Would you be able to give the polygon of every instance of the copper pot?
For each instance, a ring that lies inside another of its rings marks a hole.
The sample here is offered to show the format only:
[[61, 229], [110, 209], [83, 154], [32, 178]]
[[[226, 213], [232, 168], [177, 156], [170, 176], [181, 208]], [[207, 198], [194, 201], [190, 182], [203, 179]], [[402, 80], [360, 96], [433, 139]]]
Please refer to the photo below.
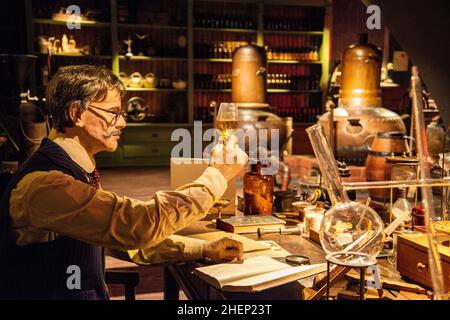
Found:
[[367, 42], [367, 34], [361, 34], [358, 43], [351, 45], [343, 52], [341, 69], [342, 75], [340, 92], [342, 105], [348, 108], [362, 107], [364, 106], [381, 107], [381, 93], [380, 86], [382, 51], [374, 45]]
[[267, 65], [266, 55], [264, 49], [264, 48], [251, 44], [240, 47], [233, 52], [232, 61], [232, 101], [240, 107], [268, 107], [266, 100], [266, 87]]
[[[333, 110], [333, 116], [335, 124], [335, 138], [336, 158], [341, 161], [345, 161], [347, 164], [364, 165], [366, 159], [369, 151], [366, 142], [367, 138], [380, 132], [389, 132], [394, 131], [406, 133], [406, 129], [402, 119], [395, 113], [382, 107], [360, 107], [358, 108], [337, 108]], [[330, 113], [328, 112], [320, 117], [319, 122], [324, 128], [328, 138], [329, 134], [330, 120], [329, 122]]]

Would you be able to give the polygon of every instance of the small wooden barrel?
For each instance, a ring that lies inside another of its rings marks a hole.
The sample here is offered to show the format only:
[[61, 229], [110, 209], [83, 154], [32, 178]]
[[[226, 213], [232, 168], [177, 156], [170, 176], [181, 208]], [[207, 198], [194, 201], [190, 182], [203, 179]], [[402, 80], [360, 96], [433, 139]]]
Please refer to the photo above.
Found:
[[[365, 163], [366, 173], [366, 181], [386, 181], [391, 180], [391, 176], [392, 164], [387, 162], [385, 158], [392, 156], [401, 156], [409, 152], [407, 142], [410, 137], [401, 132], [387, 132], [389, 133], [379, 132], [374, 138], [369, 149], [369, 154]], [[389, 201], [390, 193], [389, 187], [384, 189], [369, 189], [370, 197], [375, 200], [385, 202]]]

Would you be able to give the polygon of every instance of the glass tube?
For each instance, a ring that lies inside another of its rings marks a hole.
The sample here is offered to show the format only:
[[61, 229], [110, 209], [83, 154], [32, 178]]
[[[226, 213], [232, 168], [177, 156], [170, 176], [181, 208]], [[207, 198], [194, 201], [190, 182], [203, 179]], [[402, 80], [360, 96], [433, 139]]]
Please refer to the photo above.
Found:
[[[446, 297], [442, 267], [439, 253], [437, 248], [438, 244], [436, 232], [434, 225], [435, 217], [435, 211], [431, 187], [421, 187], [422, 199], [425, 215], [425, 223], [427, 231], [428, 247], [428, 254], [434, 298], [437, 300], [445, 299]], [[411, 87], [412, 110], [416, 135], [416, 144], [419, 161], [419, 172], [421, 180], [426, 180], [430, 178], [430, 170], [428, 162], [428, 147], [424, 128], [425, 128], [421, 82], [417, 66], [412, 66]]]
[[322, 247], [327, 254], [327, 260], [336, 264], [355, 267], [359, 267], [368, 266], [376, 263], [376, 257], [383, 248], [384, 236], [384, 226], [383, 222], [376, 212], [368, 206], [354, 201], [350, 201], [342, 184], [335, 158], [324, 132], [323, 128], [319, 123], [306, 129], [310, 139], [315, 154], [319, 164], [324, 183], [328, 191], [332, 206], [324, 215], [319, 233]]
[[449, 177], [441, 179], [417, 179], [409, 180], [387, 181], [381, 181], [359, 182], [344, 182], [342, 183], [344, 190], [363, 190], [367, 189], [388, 188], [404, 188], [414, 186], [424, 186], [428, 187], [441, 186], [450, 186], [450, 178]]

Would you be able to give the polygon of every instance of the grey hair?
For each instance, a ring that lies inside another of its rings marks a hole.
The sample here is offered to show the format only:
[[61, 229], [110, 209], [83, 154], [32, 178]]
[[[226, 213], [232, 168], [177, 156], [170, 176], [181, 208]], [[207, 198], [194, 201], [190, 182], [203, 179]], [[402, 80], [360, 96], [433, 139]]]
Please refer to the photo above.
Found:
[[65, 128], [73, 127], [73, 123], [70, 117], [70, 107], [74, 104], [82, 111], [86, 110], [91, 102], [99, 102], [105, 99], [109, 89], [117, 89], [122, 98], [126, 92], [125, 85], [108, 68], [89, 65], [73, 65], [59, 68], [58, 72], [53, 76], [46, 89], [46, 105], [52, 117], [53, 123], [53, 127], [63, 133]]

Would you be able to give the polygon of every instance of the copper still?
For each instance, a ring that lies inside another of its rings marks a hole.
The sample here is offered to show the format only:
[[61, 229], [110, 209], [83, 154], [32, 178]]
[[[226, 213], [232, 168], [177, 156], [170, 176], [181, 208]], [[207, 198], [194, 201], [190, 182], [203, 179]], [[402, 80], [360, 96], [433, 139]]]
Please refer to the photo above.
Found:
[[333, 116], [334, 128], [330, 128], [330, 111], [320, 116], [319, 123], [324, 127], [328, 140], [333, 134], [332, 144], [335, 150], [335, 154], [338, 160], [347, 162], [348, 164], [363, 165], [368, 154], [367, 138], [380, 132], [399, 132], [406, 133], [406, 129], [402, 119], [398, 114], [382, 107], [380, 84], [382, 51], [374, 45], [367, 43], [367, 34], [360, 34], [359, 42], [350, 46], [342, 53], [340, 98], [338, 107], [333, 110]]
[[[286, 141], [286, 127], [284, 121], [279, 117], [269, 111], [269, 105], [266, 101], [267, 60], [264, 48], [252, 44], [248, 44], [238, 48], [233, 52], [232, 61], [232, 102], [238, 105], [239, 115], [238, 123], [239, 127], [245, 130], [254, 130], [258, 133], [260, 129], [267, 129], [267, 134], [268, 148], [271, 148], [270, 142], [271, 140], [271, 129], [279, 129], [279, 145], [281, 149]], [[246, 150], [248, 147], [248, 140], [246, 143]]]

